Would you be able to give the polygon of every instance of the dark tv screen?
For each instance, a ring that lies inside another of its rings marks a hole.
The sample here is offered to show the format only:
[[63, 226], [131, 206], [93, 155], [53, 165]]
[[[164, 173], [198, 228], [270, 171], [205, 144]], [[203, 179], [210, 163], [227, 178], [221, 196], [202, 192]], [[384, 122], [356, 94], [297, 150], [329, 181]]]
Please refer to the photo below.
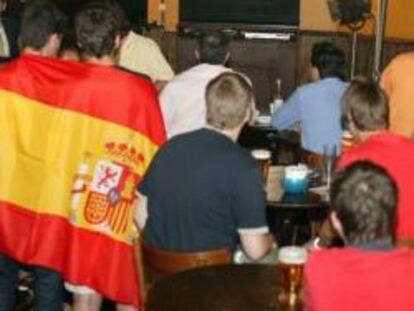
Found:
[[180, 0], [180, 21], [185, 22], [198, 22], [221, 23], [259, 24], [282, 25], [298, 26], [299, 22], [299, 4], [300, 0]]

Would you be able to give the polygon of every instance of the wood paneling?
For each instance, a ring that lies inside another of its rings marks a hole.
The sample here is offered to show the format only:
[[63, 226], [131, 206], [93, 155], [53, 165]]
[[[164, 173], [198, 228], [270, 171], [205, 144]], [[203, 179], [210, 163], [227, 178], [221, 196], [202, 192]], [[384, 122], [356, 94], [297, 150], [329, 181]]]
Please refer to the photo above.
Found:
[[[284, 42], [269, 40], [235, 40], [231, 46], [232, 59], [231, 66], [236, 69], [246, 73], [253, 81], [258, 105], [263, 112], [268, 109], [267, 105], [272, 98], [274, 90], [274, 82], [276, 78], [283, 78], [283, 91], [286, 98], [297, 85], [308, 81], [308, 73], [311, 48], [314, 43], [324, 40], [329, 40], [334, 42], [344, 50], [347, 56], [349, 69], [349, 60], [351, 53], [351, 39], [350, 34], [343, 33], [317, 32], [301, 31], [295, 41]], [[181, 36], [174, 32], [159, 32], [155, 31], [148, 34], [158, 42], [176, 72], [181, 72], [196, 64], [194, 53], [197, 45], [194, 39]], [[369, 77], [372, 69], [374, 49], [374, 37], [360, 36], [358, 40], [358, 46], [356, 68], [356, 74]], [[387, 40], [384, 45], [383, 67], [397, 54], [414, 49], [414, 41], [400, 40]]]

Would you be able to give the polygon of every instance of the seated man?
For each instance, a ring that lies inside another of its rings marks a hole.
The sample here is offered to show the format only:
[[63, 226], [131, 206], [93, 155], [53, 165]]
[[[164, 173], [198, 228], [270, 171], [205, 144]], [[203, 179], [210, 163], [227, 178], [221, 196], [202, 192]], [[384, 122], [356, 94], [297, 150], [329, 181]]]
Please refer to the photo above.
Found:
[[[148, 199], [148, 217], [143, 234], [144, 240], [151, 246], [167, 250], [193, 252], [225, 248], [232, 252], [237, 248], [239, 238], [243, 250], [252, 259], [260, 259], [271, 250], [273, 240], [268, 233], [265, 211], [265, 197], [258, 167], [255, 161], [235, 142], [243, 126], [251, 117], [253, 106], [253, 96], [251, 86], [239, 73], [223, 73], [209, 83], [206, 92], [208, 127], [177, 136], [164, 145], [154, 159], [139, 188], [140, 194]], [[145, 223], [140, 219], [141, 226]], [[144, 210], [143, 205], [139, 210]]]
[[353, 164], [340, 173], [334, 181], [331, 190], [331, 197], [333, 209], [331, 220], [335, 229], [345, 242], [346, 247], [342, 249], [319, 250], [312, 253], [305, 267], [305, 303], [307, 311], [350, 311], [363, 311], [368, 310], [385, 311], [394, 310], [405, 311], [412, 310], [414, 303], [412, 292], [414, 257], [414, 251], [409, 249], [394, 250], [392, 244], [392, 234], [394, 227], [395, 211], [397, 203], [397, 188], [391, 177], [383, 168], [366, 161], [361, 161]]
[[213, 32], [206, 34], [199, 38], [198, 47], [195, 54], [200, 64], [193, 67], [176, 76], [173, 80], [168, 83], [160, 95], [160, 102], [167, 132], [168, 138], [187, 132], [202, 128], [206, 123], [205, 89], [210, 80], [222, 73], [231, 69], [224, 67], [229, 58], [229, 40], [227, 36], [217, 32]]
[[344, 109], [349, 123], [349, 127], [354, 139], [358, 144], [355, 148], [343, 154], [339, 162], [339, 167], [343, 167], [358, 160], [369, 160], [385, 168], [395, 180], [399, 189], [399, 201], [397, 211], [397, 220], [396, 237], [401, 242], [411, 242], [414, 238], [414, 210], [411, 205], [414, 200], [414, 194], [412, 187], [414, 172], [414, 142], [410, 139], [392, 133], [388, 131], [389, 117], [389, 109], [387, 96], [377, 85], [364, 82], [353, 82], [345, 94], [343, 99]]
[[276, 111], [272, 118], [272, 125], [278, 129], [283, 130], [292, 128], [298, 123], [300, 123], [301, 129], [301, 142], [302, 148], [315, 153], [323, 154], [324, 150], [324, 145], [336, 146], [338, 152], [340, 147], [341, 131], [340, 117], [341, 113], [340, 100], [347, 84], [343, 81], [345, 60], [343, 52], [331, 43], [327, 42], [323, 42], [313, 45], [311, 61], [312, 69], [311, 73], [313, 82], [309, 84], [299, 87], [281, 108]]

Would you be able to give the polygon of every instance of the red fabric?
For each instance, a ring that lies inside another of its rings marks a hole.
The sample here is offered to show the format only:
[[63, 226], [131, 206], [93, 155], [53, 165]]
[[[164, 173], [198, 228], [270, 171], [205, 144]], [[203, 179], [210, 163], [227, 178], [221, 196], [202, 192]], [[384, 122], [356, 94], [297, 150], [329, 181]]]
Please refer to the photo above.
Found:
[[305, 267], [305, 305], [307, 311], [372, 311], [410, 311], [414, 310], [414, 296], [413, 292], [414, 276], [414, 250], [404, 249], [392, 251], [367, 251], [349, 248], [351, 249], [337, 249], [316, 251], [312, 253]]
[[414, 149], [414, 141], [398, 135], [387, 132], [383, 132], [372, 136], [362, 143], [342, 155], [338, 164], [341, 168], [360, 160], [368, 160], [385, 168], [394, 179], [398, 187], [397, 227], [396, 232], [397, 238], [413, 239], [414, 237]]
[[[158, 97], [155, 88], [151, 82], [132, 74], [111, 67], [86, 64], [68, 61], [62, 61], [50, 58], [24, 54], [17, 59], [7, 64], [0, 71], [0, 88], [6, 90], [14, 92], [29, 98], [57, 108], [70, 110], [122, 125], [138, 132], [148, 137], [156, 144], [161, 145], [165, 140], [165, 132], [159, 104], [152, 104]], [[59, 82], [59, 90], [51, 89], [54, 82]], [[94, 103], [89, 103], [92, 98]], [[92, 75], [94, 79], [89, 79]]]
[[[74, 284], [81, 284], [93, 288], [98, 288], [104, 296], [121, 303], [138, 305], [137, 273], [136, 273], [132, 248], [124, 243], [115, 241], [104, 235], [76, 228], [70, 225], [66, 219], [62, 217], [42, 215], [37, 217], [30, 212], [12, 204], [0, 201], [0, 249], [18, 261], [33, 265], [52, 267], [61, 273], [66, 280]], [[117, 275], [108, 275], [108, 266], [122, 267], [122, 271], [117, 270]], [[109, 249], [114, 252], [100, 252], [99, 249]], [[36, 248], [27, 248], [26, 245], [36, 245]], [[30, 241], [24, 241], [22, 237], [30, 237]], [[71, 240], [63, 237], [71, 236]], [[93, 269], [96, 273], [90, 273]]]

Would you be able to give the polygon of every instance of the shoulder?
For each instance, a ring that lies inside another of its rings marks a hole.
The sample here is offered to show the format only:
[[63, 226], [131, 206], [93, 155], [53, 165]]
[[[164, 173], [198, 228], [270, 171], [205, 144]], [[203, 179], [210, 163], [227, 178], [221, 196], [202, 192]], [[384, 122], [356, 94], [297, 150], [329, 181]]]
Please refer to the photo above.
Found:
[[404, 67], [408, 65], [414, 66], [414, 52], [407, 52], [409, 53], [404, 53], [400, 54], [393, 58], [387, 67], [388, 68], [399, 68]]
[[133, 45], [137, 47], [146, 48], [151, 48], [151, 49], [155, 48], [159, 48], [157, 43], [152, 39], [142, 35], [140, 35], [132, 31], [130, 31], [127, 36], [125, 44], [130, 45], [128, 44]]

